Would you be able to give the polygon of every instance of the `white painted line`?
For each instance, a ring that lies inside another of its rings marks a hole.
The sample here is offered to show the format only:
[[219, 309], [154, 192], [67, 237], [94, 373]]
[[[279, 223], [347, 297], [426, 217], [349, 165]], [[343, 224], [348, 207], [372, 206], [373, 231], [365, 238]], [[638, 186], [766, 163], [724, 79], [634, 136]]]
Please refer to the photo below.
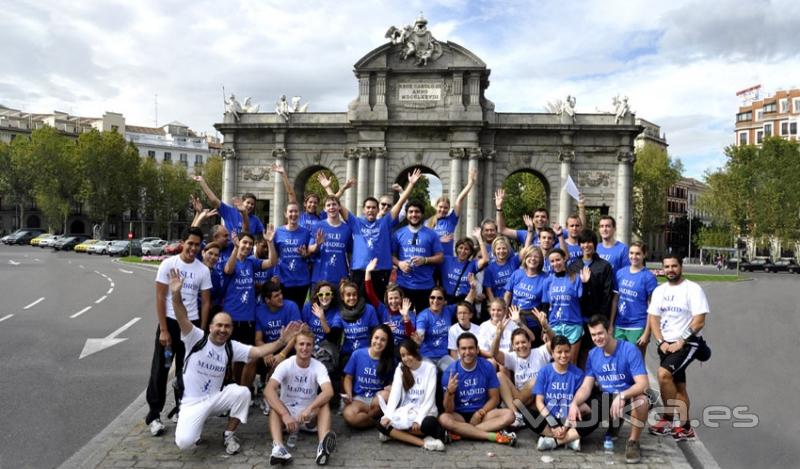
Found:
[[117, 269], [121, 272], [128, 274], [132, 274], [133, 272], [134, 271], [129, 271], [121, 268]]
[[109, 289], [106, 293], [106, 295], [110, 295], [113, 291], [113, 288], [109, 288]]
[[74, 314], [69, 317], [71, 319], [73, 319], [81, 315], [92, 308], [92, 306], [88, 306]]
[[41, 262], [41, 260], [37, 258], [34, 258], [34, 261], [39, 262]]
[[115, 283], [112, 281], [110, 281], [110, 286], [111, 288], [115, 287]]
[[89, 338], [86, 342], [82, 351], [78, 358], [81, 359], [87, 356], [100, 351], [117, 344], [125, 341], [127, 338], [119, 339], [115, 337], [129, 328], [142, 318], [136, 317], [113, 332], [104, 338], [99, 339]]
[[80, 265], [78, 266], [82, 269], [86, 269], [85, 268], [83, 265]]
[[96, 270], [94, 270], [94, 274], [95, 273], [99, 275], [102, 275], [101, 272], [100, 272]]
[[9, 314], [5, 316], [1, 318], [0, 317], [0, 322], [2, 322], [14, 316], [14, 314]]
[[105, 300], [108, 297], [105, 295], [99, 298], [99, 299], [94, 302], [97, 304], [98, 304]]
[[9, 260], [9, 264], [10, 264], [14, 266], [20, 265], [20, 263], [12, 260]]
[[23, 308], [25, 310], [26, 310], [36, 305], [41, 302], [46, 298], [42, 297], [40, 298], [28, 305]]

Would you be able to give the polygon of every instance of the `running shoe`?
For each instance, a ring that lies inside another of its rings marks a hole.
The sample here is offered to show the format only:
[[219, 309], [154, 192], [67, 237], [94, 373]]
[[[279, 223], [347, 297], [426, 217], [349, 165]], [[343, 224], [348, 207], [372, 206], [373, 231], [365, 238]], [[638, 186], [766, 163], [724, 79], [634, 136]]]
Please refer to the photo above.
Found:
[[263, 413], [263, 415], [268, 416], [270, 412], [270, 407], [268, 402], [266, 398], [261, 399], [261, 409]]
[[552, 450], [557, 447], [557, 443], [555, 439], [551, 437], [540, 436], [537, 443], [537, 450], [540, 451]]
[[316, 465], [326, 465], [331, 454], [335, 451], [336, 443], [336, 436], [334, 432], [328, 431], [318, 445], [316, 460]]
[[696, 438], [696, 434], [693, 428], [686, 429], [686, 428], [682, 426], [674, 427], [671, 434], [674, 440], [677, 441], [693, 440]]
[[165, 427], [160, 418], [158, 418], [151, 421], [149, 425], [149, 429], [152, 436], [159, 436], [164, 433]]
[[426, 436], [423, 441], [424, 442], [423, 447], [425, 450], [432, 451], [445, 451], [445, 446], [443, 442], [430, 436]]
[[667, 436], [671, 434], [673, 430], [673, 423], [665, 418], [661, 418], [654, 424], [649, 427], [649, 432], [654, 435]]
[[444, 442], [448, 444], [454, 442], [460, 441], [462, 439], [461, 435], [458, 434], [451, 431], [446, 430], [445, 433], [445, 440]]
[[634, 441], [628, 440], [626, 446], [625, 455], [626, 463], [631, 464], [635, 464], [641, 462], [641, 453], [640, 446], [638, 441]]
[[581, 442], [580, 438], [577, 439], [570, 442], [565, 445], [568, 449], [572, 450], [575, 452], [580, 452], [581, 450]]
[[521, 412], [515, 412], [515, 418], [514, 422], [510, 425], [511, 430], [516, 430], [525, 427], [525, 421]]
[[290, 433], [287, 438], [286, 442], [286, 446], [289, 448], [295, 448], [297, 443], [298, 435], [297, 431], [294, 433]]
[[516, 433], [512, 432], [501, 431], [496, 433], [496, 442], [500, 444], [505, 444], [512, 447], [516, 445], [517, 438]]
[[227, 454], [232, 455], [236, 454], [240, 448], [240, 442], [235, 433], [231, 433], [231, 434], [227, 436], [223, 436], [223, 440], [225, 448]]
[[277, 443], [273, 443], [272, 451], [270, 457], [270, 465], [286, 464], [292, 461], [292, 456], [284, 446]]
[[378, 439], [380, 442], [384, 442], [389, 441], [390, 437], [379, 431], [378, 434]]

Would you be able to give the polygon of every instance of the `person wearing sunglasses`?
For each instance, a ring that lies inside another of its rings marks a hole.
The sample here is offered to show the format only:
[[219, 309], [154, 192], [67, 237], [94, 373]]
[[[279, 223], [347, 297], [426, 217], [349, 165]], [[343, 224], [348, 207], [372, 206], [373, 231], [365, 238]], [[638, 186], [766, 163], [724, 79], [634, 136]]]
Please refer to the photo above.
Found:
[[[424, 358], [436, 364], [439, 370], [443, 372], [455, 360], [448, 352], [448, 336], [450, 328], [454, 321], [457, 305], [447, 305], [444, 288], [437, 286], [431, 290], [429, 297], [429, 308], [424, 309], [417, 317], [416, 328], [416, 336], [420, 345], [420, 352]], [[476, 281], [470, 274], [470, 289], [465, 301], [469, 303], [474, 302]]]
[[330, 374], [334, 372], [338, 366], [339, 350], [338, 345], [341, 341], [343, 326], [333, 285], [324, 281], [318, 283], [313, 290], [309, 301], [304, 304], [301, 314], [301, 318], [315, 336], [314, 357], [324, 365]]

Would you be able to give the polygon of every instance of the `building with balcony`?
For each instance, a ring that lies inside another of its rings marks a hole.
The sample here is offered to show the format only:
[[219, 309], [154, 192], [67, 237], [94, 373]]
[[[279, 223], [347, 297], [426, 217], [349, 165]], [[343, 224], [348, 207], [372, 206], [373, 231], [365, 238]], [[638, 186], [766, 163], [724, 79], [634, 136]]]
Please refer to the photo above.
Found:
[[735, 145], [761, 144], [764, 138], [775, 136], [794, 140], [798, 140], [798, 124], [800, 120], [800, 89], [781, 90], [771, 94], [764, 98], [760, 98], [758, 92], [760, 85], [744, 91], [752, 91], [737, 111], [735, 126]]

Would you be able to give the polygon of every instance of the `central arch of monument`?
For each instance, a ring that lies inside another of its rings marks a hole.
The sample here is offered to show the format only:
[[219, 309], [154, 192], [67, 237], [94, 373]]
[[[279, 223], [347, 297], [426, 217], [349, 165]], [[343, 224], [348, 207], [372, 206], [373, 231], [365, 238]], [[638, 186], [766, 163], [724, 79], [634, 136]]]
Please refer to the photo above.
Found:
[[390, 42], [371, 51], [354, 64], [354, 73], [358, 82], [358, 95], [342, 113], [291, 112], [287, 114], [248, 112], [226, 112], [223, 122], [214, 126], [224, 135], [223, 199], [227, 201], [244, 192], [253, 192], [270, 207], [269, 220], [281, 225], [286, 201], [281, 181], [263, 170], [276, 162], [284, 166], [291, 181], [311, 168], [328, 167], [340, 181], [356, 177], [357, 186], [346, 193], [344, 203], [354, 213], [364, 197], [384, 195], [401, 171], [414, 166], [428, 167], [442, 179], [443, 192], [453, 199], [462, 188], [471, 169], [479, 171], [479, 181], [468, 197], [460, 232], [468, 232], [484, 218], [495, 216], [493, 193], [509, 175], [521, 171], [533, 172], [545, 182], [551, 216], [563, 223], [573, 209], [570, 197], [561, 189], [570, 175], [586, 196], [587, 206], [606, 206], [617, 221], [619, 240], [630, 242], [633, 141], [642, 130], [632, 114], [577, 114], [568, 100], [558, 113], [496, 113], [494, 104], [486, 96], [490, 72], [485, 63], [469, 50], [452, 42], [438, 42], [425, 27], [426, 21], [420, 19], [404, 31], [392, 27]]

